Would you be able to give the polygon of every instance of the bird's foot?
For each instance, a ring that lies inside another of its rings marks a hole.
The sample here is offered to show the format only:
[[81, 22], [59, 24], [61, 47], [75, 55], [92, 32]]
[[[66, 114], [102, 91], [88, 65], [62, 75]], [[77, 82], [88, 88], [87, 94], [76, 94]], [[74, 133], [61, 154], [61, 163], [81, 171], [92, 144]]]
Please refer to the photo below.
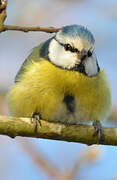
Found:
[[95, 131], [93, 135], [94, 137], [97, 136], [98, 138], [98, 143], [97, 141], [98, 144], [104, 141], [105, 137], [104, 135], [104, 131], [102, 126], [99, 120], [97, 120], [93, 122], [93, 124]]
[[31, 123], [34, 123], [34, 132], [37, 133], [37, 123], [38, 121], [41, 127], [42, 125], [40, 119], [39, 113], [33, 112], [31, 115]]

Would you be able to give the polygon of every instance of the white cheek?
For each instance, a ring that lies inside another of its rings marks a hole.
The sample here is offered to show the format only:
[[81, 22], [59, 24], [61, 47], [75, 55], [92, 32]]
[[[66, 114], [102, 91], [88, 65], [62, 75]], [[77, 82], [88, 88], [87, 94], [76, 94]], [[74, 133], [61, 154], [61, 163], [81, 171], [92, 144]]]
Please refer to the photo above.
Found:
[[58, 53], [57, 51], [58, 56], [56, 58], [56, 64], [58, 64], [58, 65], [63, 67], [66, 68], [66, 67], [69, 68], [73, 67], [75, 64], [77, 59], [75, 55], [75, 54], [72, 53], [68, 51], [65, 51], [63, 47], [61, 47], [57, 49]]
[[91, 58], [87, 58], [86, 62], [85, 60], [84, 62], [86, 74], [89, 76], [93, 76], [97, 74], [98, 72], [97, 61], [95, 56], [94, 54]]
[[64, 47], [58, 44], [58, 42], [57, 42], [53, 39], [51, 43], [50, 42], [49, 51], [49, 57], [51, 61], [51, 62], [58, 66], [62, 66], [61, 67], [70, 69], [70, 68], [74, 67], [75, 64], [79, 62], [76, 61], [78, 61], [77, 54], [75, 53], [73, 53], [69, 51], [65, 51]]

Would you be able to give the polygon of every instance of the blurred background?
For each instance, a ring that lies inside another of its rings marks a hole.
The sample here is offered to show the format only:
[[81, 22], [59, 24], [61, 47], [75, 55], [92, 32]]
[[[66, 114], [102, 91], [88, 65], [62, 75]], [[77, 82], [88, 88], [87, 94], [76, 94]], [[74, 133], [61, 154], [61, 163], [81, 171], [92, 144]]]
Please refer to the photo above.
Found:
[[[89, 148], [85, 145], [77, 143], [72, 143], [32, 138], [23, 138], [19, 137], [12, 139], [6, 136], [0, 136], [0, 180], [19, 180], [23, 179], [34, 180], [44, 180], [55, 179], [56, 170], [60, 176], [65, 175], [64, 179], [68, 180], [67, 173], [76, 168], [77, 171], [71, 179], [86, 180], [90, 179], [101, 180], [107, 180], [116, 179], [117, 173], [117, 147], [111, 146], [98, 146], [99, 150], [95, 150], [93, 160], [87, 160], [86, 155]], [[111, 121], [107, 121], [104, 125], [111, 126], [111, 125], [116, 126], [117, 117], [116, 113], [117, 101], [117, 47], [116, 43], [117, 41], [117, 1], [113, 0], [109, 1], [105, 0], [100, 1], [96, 0], [13, 0], [9, 0], [7, 8], [7, 15], [6, 24], [24, 26], [50, 26], [59, 27], [70, 24], [79, 24], [88, 27], [94, 35], [96, 42], [95, 47], [99, 65], [107, 72], [112, 94], [112, 108], [110, 117]], [[10, 87], [14, 82], [14, 78], [17, 72], [24, 60], [30, 53], [33, 47], [37, 46], [42, 41], [44, 41], [54, 34], [52, 34], [41, 32], [30, 32], [26, 33], [15, 31], [8, 32], [0, 33], [0, 115], [7, 115], [7, 108], [5, 95]]]

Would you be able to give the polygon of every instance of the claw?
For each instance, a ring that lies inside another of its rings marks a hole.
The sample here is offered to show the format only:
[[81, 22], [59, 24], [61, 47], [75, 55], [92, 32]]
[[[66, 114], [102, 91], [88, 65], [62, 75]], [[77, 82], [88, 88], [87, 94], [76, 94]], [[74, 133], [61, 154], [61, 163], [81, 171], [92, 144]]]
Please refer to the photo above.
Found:
[[95, 131], [93, 135], [94, 137], [97, 136], [98, 138], [98, 144], [104, 141], [105, 138], [103, 129], [101, 124], [99, 120], [97, 120], [93, 122], [93, 124]]
[[40, 119], [39, 113], [33, 112], [31, 116], [31, 123], [34, 123], [34, 132], [37, 133], [37, 123], [38, 121], [41, 127], [42, 125]]

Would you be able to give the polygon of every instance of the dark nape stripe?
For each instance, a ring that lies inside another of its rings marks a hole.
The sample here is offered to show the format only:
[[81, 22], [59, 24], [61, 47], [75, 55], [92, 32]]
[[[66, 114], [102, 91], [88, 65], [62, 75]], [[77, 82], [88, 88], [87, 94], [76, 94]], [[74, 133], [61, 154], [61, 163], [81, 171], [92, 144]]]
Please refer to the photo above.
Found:
[[40, 50], [40, 54], [39, 52], [40, 56], [40, 57], [45, 58], [47, 60], [49, 60], [49, 55], [48, 57], [49, 51], [49, 47], [50, 41], [55, 37], [51, 37], [53, 38], [48, 39], [43, 45]]
[[99, 66], [97, 61], [97, 63], [98, 73], [100, 71], [100, 67]]

